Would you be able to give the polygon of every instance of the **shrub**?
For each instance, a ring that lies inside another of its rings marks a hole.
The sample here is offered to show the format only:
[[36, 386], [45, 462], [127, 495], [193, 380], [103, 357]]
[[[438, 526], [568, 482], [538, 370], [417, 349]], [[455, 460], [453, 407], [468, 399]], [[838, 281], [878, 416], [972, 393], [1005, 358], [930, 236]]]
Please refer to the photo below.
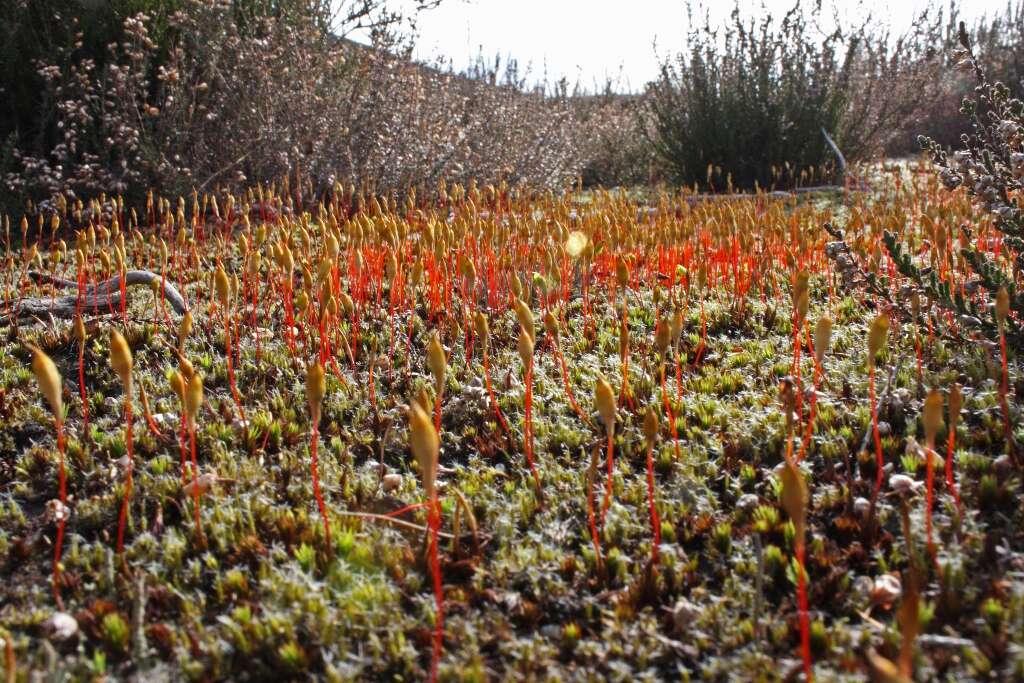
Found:
[[[944, 78], [937, 82], [939, 91], [931, 105], [909, 120], [886, 151], [894, 155], [917, 153], [920, 148], [916, 139], [921, 133], [947, 148], [959, 146], [960, 134], [966, 131], [967, 125], [960, 112], [960, 104], [963, 98], [971, 95], [975, 84], [971, 74], [955, 70], [954, 52], [958, 49], [959, 12], [955, 4], [951, 4], [942, 41], [942, 61], [946, 69]], [[991, 80], [1003, 82], [1015, 98], [1024, 95], [1024, 1], [1008, 4], [1003, 12], [992, 17], [982, 17], [975, 22], [970, 32], [974, 37], [973, 51], [977, 59], [986, 64], [986, 72]]]
[[[997, 236], [987, 235], [985, 239], [991, 244], [994, 239], [1002, 243], [1002, 250], [980, 249], [976, 237], [968, 226], [961, 226], [960, 254], [977, 278], [971, 285], [971, 290], [988, 291], [987, 302], [995, 299], [1001, 289], [1005, 289], [1009, 300], [1009, 310], [1024, 316], [1024, 299], [1018, 288], [1024, 261], [1024, 217], [1017, 197], [1024, 186], [1024, 102], [1013, 96], [1007, 86], [988, 77], [972, 48], [965, 26], [961, 21], [958, 34], [960, 47], [956, 54], [958, 68], [973, 74], [978, 84], [973, 98], [965, 98], [960, 109], [969, 122], [971, 132], [961, 135], [961, 148], [951, 156], [934, 140], [922, 135], [919, 142], [939, 168], [939, 177], [947, 189], [963, 188], [990, 217]], [[901, 273], [914, 281], [917, 287], [940, 306], [966, 316], [994, 335], [998, 331], [993, 318], [979, 309], [977, 299], [957, 290], [949, 279], [941, 279], [935, 270], [917, 266], [891, 231], [885, 233], [886, 246]], [[1011, 331], [1020, 334], [1019, 326], [1011, 317], [1007, 322]]]
[[806, 12], [799, 1], [778, 21], [769, 15], [759, 21], [743, 18], [737, 5], [723, 32], [712, 27], [709, 19], [688, 34], [686, 51], [663, 63], [660, 78], [648, 87], [648, 107], [654, 148], [677, 181], [720, 189], [727, 183], [742, 187], [792, 185], [813, 177], [830, 175], [835, 159], [822, 134], [823, 128], [835, 138], [849, 160], [862, 159], [877, 150], [896, 126], [928, 101], [934, 54], [927, 49], [939, 25], [925, 14], [911, 32], [897, 39], [868, 23], [822, 35], [814, 28], [821, 16], [819, 7]]
[[[3, 88], [22, 83], [4, 114], [13, 134], [0, 142], [0, 164], [8, 208], [23, 201], [113, 193], [141, 199], [148, 186], [170, 195], [218, 187], [239, 188], [249, 179], [268, 180], [292, 174], [312, 180], [313, 191], [325, 191], [337, 181], [358, 183], [381, 192], [412, 187], [435, 188], [440, 178], [560, 186], [577, 175], [582, 162], [565, 83], [530, 89], [514, 63], [479, 63], [463, 75], [412, 63], [409, 43], [401, 37], [401, 19], [384, 0], [287, 0], [241, 3], [218, 0], [176, 0], [167, 4], [141, 0], [85, 4], [72, 0], [19, 1], [2, 9], [0, 38], [33, 40], [42, 17], [53, 24], [44, 33], [60, 39], [25, 57], [4, 53]], [[365, 47], [344, 38], [355, 27], [370, 27], [373, 44]]]

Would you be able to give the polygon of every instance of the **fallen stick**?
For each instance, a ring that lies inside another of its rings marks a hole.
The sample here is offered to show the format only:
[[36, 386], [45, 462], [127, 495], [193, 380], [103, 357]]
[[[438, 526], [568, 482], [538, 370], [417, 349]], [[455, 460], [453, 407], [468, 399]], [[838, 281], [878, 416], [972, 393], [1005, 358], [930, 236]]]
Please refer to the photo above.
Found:
[[[73, 295], [54, 297], [29, 297], [21, 299], [15, 310], [7, 315], [7, 319], [20, 318], [39, 318], [49, 316], [68, 319], [79, 313], [101, 314], [105, 312], [120, 310], [122, 301], [121, 286], [121, 276], [119, 275], [96, 284], [86, 286], [81, 296]], [[188, 306], [177, 288], [159, 274], [142, 270], [126, 271], [124, 285], [126, 289], [124, 296], [127, 297], [127, 288], [142, 285], [152, 287], [154, 282], [162, 285], [164, 298], [177, 313], [182, 315], [188, 311]], [[34, 271], [28, 275], [38, 283], [52, 284], [61, 288], [78, 288], [78, 282]]]

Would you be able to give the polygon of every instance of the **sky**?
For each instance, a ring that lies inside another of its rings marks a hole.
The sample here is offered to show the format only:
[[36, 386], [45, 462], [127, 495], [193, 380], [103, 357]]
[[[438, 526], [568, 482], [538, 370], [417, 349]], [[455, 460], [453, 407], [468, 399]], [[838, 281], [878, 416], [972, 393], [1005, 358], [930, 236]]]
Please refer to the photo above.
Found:
[[[415, 57], [426, 62], [439, 57], [450, 61], [456, 69], [462, 69], [478, 54], [516, 58], [521, 68], [530, 66], [530, 81], [553, 80], [563, 77], [594, 90], [610, 78], [617, 82], [619, 90], [637, 91], [658, 74], [659, 57], [679, 51], [687, 28], [684, 0], [444, 0], [438, 8], [420, 13], [416, 20], [418, 38]], [[917, 12], [928, 4], [927, 0], [899, 0], [895, 2], [864, 0], [857, 9], [850, 10], [856, 3], [822, 0], [829, 14], [835, 6], [846, 16], [861, 16], [871, 13], [901, 29], [909, 26]], [[1004, 10], [1007, 0], [967, 0], [961, 14], [967, 19]], [[763, 5], [768, 11], [781, 14], [791, 7], [794, 0], [741, 0], [741, 7], [755, 9]], [[725, 20], [733, 7], [733, 0], [719, 0], [710, 3], [712, 19]], [[413, 8], [417, 0], [397, 0], [397, 7]]]

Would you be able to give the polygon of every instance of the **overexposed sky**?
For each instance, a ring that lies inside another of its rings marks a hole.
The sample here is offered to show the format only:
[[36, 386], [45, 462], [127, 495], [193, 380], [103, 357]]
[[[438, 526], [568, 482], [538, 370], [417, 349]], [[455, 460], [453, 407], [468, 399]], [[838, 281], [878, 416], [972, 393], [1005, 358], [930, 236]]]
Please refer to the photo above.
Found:
[[[521, 68], [530, 66], [531, 81], [564, 77], [590, 88], [602, 85], [607, 78], [618, 80], [620, 89], [640, 90], [645, 82], [657, 76], [658, 54], [675, 53], [682, 45], [687, 26], [684, 0], [444, 0], [439, 8], [422, 12], [416, 20], [418, 35], [416, 58], [426, 61], [439, 57], [451, 61], [457, 70], [465, 67], [477, 54], [517, 58]], [[868, 12], [902, 30], [909, 26], [918, 12], [928, 4], [927, 0], [865, 0], [861, 3], [823, 0], [828, 16], [837, 6], [843, 16], [864, 17]], [[967, 21], [985, 14], [996, 14], [1006, 7], [1006, 0], [967, 0], [960, 12]], [[741, 8], [782, 14], [793, 5], [793, 0], [741, 0]], [[726, 20], [733, 7], [733, 0], [710, 1], [712, 19]], [[394, 5], [407, 9], [415, 6], [416, 0], [398, 0]]]

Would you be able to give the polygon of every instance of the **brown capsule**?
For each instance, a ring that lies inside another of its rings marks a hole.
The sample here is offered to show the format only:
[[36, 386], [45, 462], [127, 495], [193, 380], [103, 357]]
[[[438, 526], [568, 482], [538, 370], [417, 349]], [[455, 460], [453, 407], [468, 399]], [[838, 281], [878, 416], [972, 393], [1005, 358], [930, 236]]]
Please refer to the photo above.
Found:
[[963, 404], [963, 397], [960, 384], [955, 382], [950, 389], [949, 394], [948, 406], [950, 429], [955, 431], [959, 419]]
[[933, 388], [926, 397], [922, 411], [922, 418], [925, 434], [926, 442], [929, 448], [934, 449], [935, 439], [937, 434], [943, 423], [942, 412], [943, 414], [943, 400], [942, 395], [938, 390]]
[[655, 340], [655, 345], [659, 354], [665, 356], [669, 349], [672, 338], [670, 325], [668, 321], [663, 317], [658, 320], [656, 325]]
[[784, 465], [781, 472], [782, 488], [782, 504], [793, 523], [796, 531], [796, 535], [799, 543], [803, 542], [806, 520], [806, 507], [808, 499], [808, 491], [802, 474], [797, 466], [791, 461], [787, 461]]
[[660, 427], [659, 411], [653, 406], [649, 406], [646, 412], [643, 425], [644, 434], [648, 441], [653, 443], [657, 438]]
[[995, 301], [995, 313], [998, 324], [1002, 326], [1006, 324], [1010, 309], [1009, 295], [1006, 287], [1000, 287], [997, 293]]
[[325, 380], [325, 373], [323, 365], [318, 362], [310, 365], [307, 369], [306, 378], [306, 392], [310, 413], [314, 421], [319, 421], [322, 402], [326, 391]]
[[816, 322], [814, 337], [814, 345], [815, 359], [820, 366], [824, 357], [830, 348], [832, 329], [832, 320], [827, 316], [823, 316]]
[[445, 380], [447, 363], [446, 357], [436, 329], [431, 335], [427, 349], [427, 361], [428, 367], [434, 379], [438, 392], [443, 388]]

